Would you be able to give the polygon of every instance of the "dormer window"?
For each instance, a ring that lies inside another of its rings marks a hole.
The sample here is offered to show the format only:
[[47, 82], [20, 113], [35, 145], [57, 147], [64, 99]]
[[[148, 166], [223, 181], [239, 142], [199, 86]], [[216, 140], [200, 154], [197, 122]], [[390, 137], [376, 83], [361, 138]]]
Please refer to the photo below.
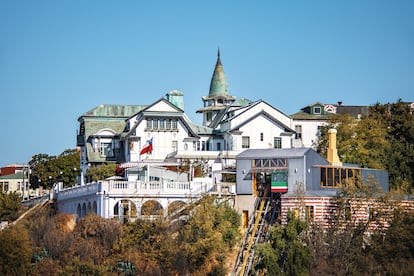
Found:
[[321, 114], [321, 107], [319, 106], [315, 107], [313, 107], [313, 114]]
[[102, 141], [100, 144], [100, 155], [103, 157], [113, 157], [114, 155], [112, 142], [110, 141]]

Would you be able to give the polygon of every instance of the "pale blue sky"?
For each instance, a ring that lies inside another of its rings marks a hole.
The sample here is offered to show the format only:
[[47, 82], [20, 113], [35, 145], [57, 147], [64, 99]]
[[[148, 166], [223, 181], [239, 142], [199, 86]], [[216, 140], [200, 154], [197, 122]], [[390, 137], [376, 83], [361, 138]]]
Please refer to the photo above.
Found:
[[201, 123], [201, 116], [194, 111], [202, 106], [201, 97], [207, 94], [219, 47], [231, 95], [255, 100], [263, 99], [287, 114], [293, 114], [312, 102], [335, 103], [340, 100], [347, 105], [366, 105], [393, 102], [400, 98], [406, 101], [414, 101], [414, 1], [383, 0], [231, 1], [152, 1], [58, 0], [42, 1], [0, 0], [0, 85], [1, 105], [0, 166], [16, 163], [26, 163], [36, 154], [58, 155], [66, 149], [76, 147], [77, 118], [83, 113], [101, 104], [151, 104], [175, 88], [185, 93], [185, 111], [194, 122]]

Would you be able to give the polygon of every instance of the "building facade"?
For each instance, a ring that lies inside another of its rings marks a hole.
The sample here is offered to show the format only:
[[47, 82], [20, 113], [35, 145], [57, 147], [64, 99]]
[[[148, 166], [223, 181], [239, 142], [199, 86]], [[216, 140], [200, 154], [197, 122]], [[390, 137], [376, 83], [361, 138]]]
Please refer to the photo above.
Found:
[[353, 106], [345, 105], [341, 102], [334, 104], [325, 104], [317, 102], [304, 107], [299, 112], [289, 115], [292, 119], [295, 133], [294, 147], [310, 147], [315, 148], [317, 140], [320, 134], [321, 127], [327, 125], [328, 121], [336, 114], [347, 114], [356, 119], [360, 119], [364, 116], [368, 116], [369, 112], [369, 106]]
[[[251, 101], [244, 98], [238, 99], [230, 94], [219, 52], [210, 84], [209, 94], [202, 97], [203, 105], [197, 112], [203, 115], [203, 125], [198, 125], [193, 123], [184, 112], [184, 93], [177, 90], [170, 91], [164, 97], [149, 105], [101, 105], [83, 114], [78, 118], [79, 126], [77, 141], [81, 156], [80, 165], [84, 174], [89, 167], [107, 163], [138, 163], [144, 161], [180, 163], [184, 160], [197, 161], [201, 159], [207, 162], [211, 168], [214, 163], [220, 162], [225, 167], [235, 167], [235, 156], [246, 149], [255, 148], [291, 148], [295, 137], [292, 121], [290, 117], [263, 100]], [[151, 151], [141, 152], [151, 143]]]

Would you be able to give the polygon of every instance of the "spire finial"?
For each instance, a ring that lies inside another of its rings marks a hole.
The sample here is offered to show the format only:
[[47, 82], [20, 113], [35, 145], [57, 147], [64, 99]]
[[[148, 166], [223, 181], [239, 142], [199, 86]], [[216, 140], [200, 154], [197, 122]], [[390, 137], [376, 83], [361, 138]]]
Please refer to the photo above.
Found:
[[218, 46], [218, 54], [217, 61], [217, 65], [221, 65], [220, 53], [220, 49]]

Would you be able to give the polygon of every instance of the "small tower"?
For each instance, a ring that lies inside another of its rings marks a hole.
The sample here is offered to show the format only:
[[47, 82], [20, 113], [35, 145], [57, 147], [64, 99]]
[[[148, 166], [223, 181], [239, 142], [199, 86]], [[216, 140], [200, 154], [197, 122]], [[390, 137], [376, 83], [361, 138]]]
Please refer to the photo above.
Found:
[[220, 50], [218, 50], [218, 56], [216, 64], [210, 84], [209, 96], [203, 96], [202, 99], [205, 106], [197, 111], [197, 113], [203, 113], [203, 126], [209, 126], [220, 112], [221, 111], [230, 105], [235, 101], [235, 97], [230, 95], [227, 81], [221, 61], [220, 56]]

